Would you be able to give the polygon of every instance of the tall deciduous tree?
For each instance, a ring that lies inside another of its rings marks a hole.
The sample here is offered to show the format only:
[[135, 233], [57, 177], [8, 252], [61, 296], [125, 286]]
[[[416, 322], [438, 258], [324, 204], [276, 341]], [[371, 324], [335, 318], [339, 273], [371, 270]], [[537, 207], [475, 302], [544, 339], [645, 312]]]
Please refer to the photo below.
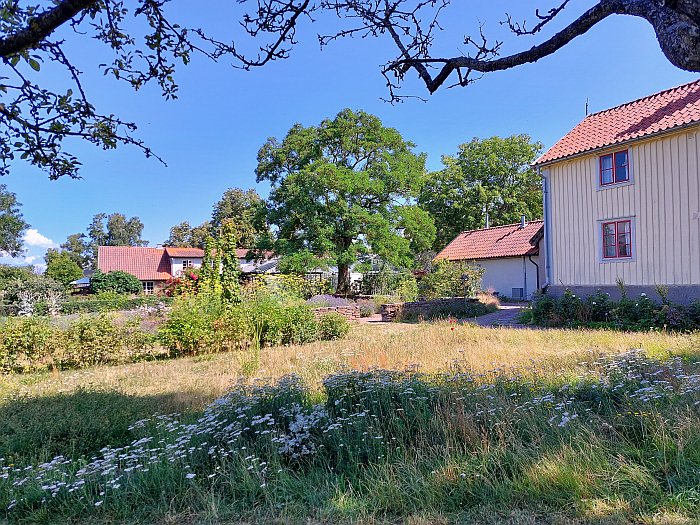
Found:
[[191, 227], [188, 221], [184, 221], [171, 228], [169, 237], [164, 244], [165, 246], [180, 247], [188, 247], [204, 249], [207, 239], [211, 233], [211, 224], [206, 222], [198, 226]]
[[20, 210], [21, 205], [17, 200], [15, 194], [8, 191], [6, 185], [0, 183], [0, 252], [4, 252], [14, 257], [18, 255], [22, 252], [23, 244], [22, 236], [29, 226], [24, 220]]
[[265, 203], [254, 189], [245, 190], [238, 188], [229, 188], [222, 197], [213, 207], [211, 226], [214, 232], [220, 229], [225, 222], [232, 223], [237, 234], [239, 248], [251, 248], [256, 242], [260, 236], [267, 234], [267, 230], [264, 220]]
[[425, 178], [425, 156], [414, 153], [414, 144], [405, 140], [397, 130], [383, 126], [378, 118], [362, 111], [354, 112], [346, 108], [333, 119], [326, 119], [317, 126], [307, 127], [296, 124], [281, 142], [271, 137], [258, 153], [257, 181], [270, 181], [272, 188], [268, 205], [268, 222], [278, 228], [278, 238], [275, 244], [276, 251], [283, 255], [306, 249], [318, 257], [331, 257], [339, 269], [337, 293], [348, 293], [350, 283], [349, 269], [361, 254], [371, 252], [398, 266], [411, 265], [412, 251], [426, 248], [432, 241], [431, 231], [434, 227], [428, 214], [415, 206], [414, 201]]
[[[78, 175], [80, 160], [64, 148], [65, 138], [80, 138], [107, 150], [126, 143], [142, 149], [147, 156], [154, 156], [150, 148], [133, 135], [137, 125], [107, 111], [101, 113], [93, 104], [63, 36], [69, 32], [104, 47], [91, 55], [101, 57], [98, 67], [109, 76], [128, 83], [135, 91], [155, 82], [166, 98], [176, 98], [178, 86], [175, 81], [176, 65], [189, 63], [195, 52], [216, 60], [231, 58], [237, 66], [249, 69], [287, 58], [298, 39], [297, 29], [300, 22], [323, 24], [336, 17], [327, 30], [319, 29], [319, 40], [322, 46], [341, 38], [361, 35], [387, 39], [393, 47], [381, 70], [393, 100], [408, 73], [416, 74], [431, 94], [443, 86], [471, 84], [476, 74], [500, 71], [535, 62], [563, 48], [611, 16], [624, 15], [645, 19], [653, 28], [662, 51], [673, 65], [689, 71], [700, 71], [700, 3], [696, 0], [596, 0], [588, 9], [577, 12], [572, 22], [557, 25], [571, 0], [561, 0], [551, 9], [536, 12], [536, 24], [515, 23], [509, 15], [503, 21], [515, 36], [551, 34], [525, 50], [508, 55], [502, 54], [502, 40], [489, 39], [484, 32], [460, 38], [452, 45], [437, 38], [445, 18], [450, 16], [450, 0], [258, 0], [248, 13], [238, 13], [245, 36], [252, 38], [252, 49], [246, 50], [246, 44], [234, 32], [214, 38], [203, 28], [188, 28], [186, 15], [179, 20], [168, 11], [169, 0], [36, 0], [32, 2], [6, 1], [0, 3], [0, 55], [2, 59], [0, 93], [0, 174], [5, 173], [16, 156], [48, 172], [51, 178]], [[201, 3], [200, 9], [215, 17], [222, 17], [220, 5]], [[478, 3], [471, 3], [475, 20], [479, 18]], [[41, 65], [50, 61], [56, 66], [45, 72]]]
[[98, 246], [147, 246], [149, 242], [141, 238], [144, 225], [138, 217], [127, 218], [124, 214], [118, 213], [107, 214], [99, 213], [94, 216], [85, 234], [78, 233], [70, 235], [65, 243], [61, 244], [62, 249], [69, 252], [74, 260], [83, 262], [83, 268], [95, 268], [97, 261]]
[[434, 219], [437, 230], [434, 247], [437, 251], [441, 249], [462, 231], [485, 227], [487, 212], [492, 226], [518, 222], [522, 214], [531, 219], [542, 217], [542, 198], [540, 177], [530, 166], [541, 150], [542, 144], [531, 140], [528, 135], [518, 135], [505, 138], [495, 137], [483, 140], [475, 139], [459, 146], [457, 156], [443, 156], [444, 169], [432, 174], [423, 188], [419, 200], [421, 207], [429, 212]]

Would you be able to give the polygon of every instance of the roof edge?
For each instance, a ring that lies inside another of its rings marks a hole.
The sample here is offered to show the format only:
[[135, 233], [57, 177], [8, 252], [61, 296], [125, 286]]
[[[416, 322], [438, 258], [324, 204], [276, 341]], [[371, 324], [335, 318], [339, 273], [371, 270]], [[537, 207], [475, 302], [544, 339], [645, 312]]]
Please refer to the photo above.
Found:
[[605, 149], [628, 145], [635, 142], [640, 142], [652, 139], [664, 135], [682, 131], [693, 126], [700, 126], [700, 120], [693, 122], [684, 124], [638, 137], [631, 138], [624, 141], [613, 143], [598, 147], [539, 163], [537, 160], [530, 165], [533, 167], [540, 168], [564, 161], [579, 158]]

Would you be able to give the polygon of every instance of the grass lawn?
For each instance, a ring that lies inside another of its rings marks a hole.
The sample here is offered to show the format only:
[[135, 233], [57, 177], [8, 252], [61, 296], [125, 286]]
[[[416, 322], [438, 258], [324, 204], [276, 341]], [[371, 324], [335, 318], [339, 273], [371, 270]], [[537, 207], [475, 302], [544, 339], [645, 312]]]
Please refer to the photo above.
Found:
[[[0, 388], [0, 512], [11, 522], [146, 523], [237, 523], [241, 522], [346, 523], [574, 523], [695, 523], [700, 511], [700, 382], [700, 335], [589, 331], [489, 329], [446, 323], [428, 324], [357, 325], [346, 340], [263, 350], [255, 378], [240, 375], [245, 356], [226, 354], [53, 373], [3, 376]], [[139, 444], [115, 461], [119, 482], [92, 477], [83, 485], [52, 489], [18, 471], [62, 455], [73, 463], [41, 467], [67, 482], [105, 447], [122, 447], [143, 438], [161, 442], [163, 451], [180, 436], [188, 445], [171, 457]], [[205, 406], [233, 389], [235, 394], [207, 417], [201, 418]], [[151, 469], [134, 468], [137, 454], [150, 455]], [[182, 414], [176, 417], [134, 423], [156, 414]], [[277, 379], [295, 373], [299, 380], [275, 386]], [[393, 374], [371, 373], [376, 369], [411, 372]], [[219, 421], [232, 422], [225, 437]]]

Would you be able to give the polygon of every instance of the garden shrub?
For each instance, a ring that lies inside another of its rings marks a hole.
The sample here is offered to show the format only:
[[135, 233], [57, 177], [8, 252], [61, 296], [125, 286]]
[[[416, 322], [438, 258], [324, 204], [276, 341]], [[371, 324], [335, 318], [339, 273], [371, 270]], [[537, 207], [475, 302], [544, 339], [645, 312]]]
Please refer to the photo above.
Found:
[[333, 295], [329, 294], [323, 294], [321, 295], [316, 295], [308, 299], [306, 302], [309, 305], [313, 308], [330, 307], [336, 307], [352, 305], [354, 302], [343, 297], [337, 297]]
[[567, 290], [561, 297], [555, 297], [545, 294], [538, 294], [522, 317], [522, 321], [536, 325], [554, 327], [566, 326], [571, 327], [589, 327], [634, 330], [666, 329], [675, 330], [692, 330], [700, 328], [700, 302], [687, 307], [670, 303], [662, 294], [662, 303], [653, 302], [644, 292], [636, 300], [628, 297], [625, 288], [621, 286], [622, 296], [618, 301], [613, 301], [608, 294], [598, 289], [597, 293], [583, 300]]
[[340, 314], [332, 312], [321, 316], [318, 322], [318, 332], [320, 340], [333, 340], [340, 339], [346, 336], [350, 329], [350, 325], [347, 319]]
[[221, 300], [213, 296], [202, 294], [195, 296], [182, 296], [177, 298], [174, 303], [169, 315], [159, 328], [158, 333], [160, 342], [169, 350], [171, 356], [194, 355], [205, 352], [216, 351], [217, 336], [214, 329], [214, 322], [223, 314], [223, 306]]
[[129, 273], [121, 271], [113, 271], [106, 273], [97, 270], [92, 276], [90, 280], [90, 292], [97, 293], [110, 291], [120, 294], [140, 294], [143, 290], [143, 285], [135, 276]]
[[245, 304], [245, 308], [252, 331], [252, 340], [261, 346], [272, 346], [286, 344], [302, 344], [316, 340], [318, 327], [315, 317], [310, 307], [305, 304], [285, 304], [274, 298], [263, 294], [253, 299], [248, 300]]
[[366, 272], [359, 284], [359, 292], [363, 295], [388, 295], [400, 297], [400, 301], [413, 301], [417, 299], [418, 295], [418, 285], [415, 278], [410, 272], [404, 271], [401, 272], [393, 271], [385, 267], [377, 272]]
[[420, 295], [428, 299], [456, 297], [475, 297], [480, 290], [484, 269], [464, 261], [439, 261], [432, 270], [421, 279], [419, 286]]
[[124, 323], [117, 323], [111, 316], [104, 314], [96, 317], [82, 317], [69, 323], [65, 328], [53, 324], [46, 318], [33, 317], [7, 318], [0, 326], [0, 371], [5, 373], [10, 372], [23, 372], [53, 368], [63, 369], [80, 368], [102, 364], [116, 364], [130, 362], [152, 357], [154, 340], [152, 336], [140, 330], [138, 318]]
[[427, 321], [452, 318], [466, 318], [477, 317], [494, 311], [498, 308], [493, 305], [489, 305], [476, 301], [469, 301], [465, 300], [458, 305], [442, 305], [428, 306], [419, 310], [410, 309], [400, 310], [396, 316], [395, 321], [400, 322], [409, 322]]

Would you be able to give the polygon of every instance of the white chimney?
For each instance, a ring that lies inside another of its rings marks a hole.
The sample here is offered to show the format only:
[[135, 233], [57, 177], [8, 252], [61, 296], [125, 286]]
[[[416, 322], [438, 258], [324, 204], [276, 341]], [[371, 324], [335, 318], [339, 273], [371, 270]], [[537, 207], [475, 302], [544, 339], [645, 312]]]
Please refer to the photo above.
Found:
[[521, 219], [520, 228], [523, 229], [526, 227], [527, 223], [525, 214], [523, 214], [522, 216], [521, 214]]

